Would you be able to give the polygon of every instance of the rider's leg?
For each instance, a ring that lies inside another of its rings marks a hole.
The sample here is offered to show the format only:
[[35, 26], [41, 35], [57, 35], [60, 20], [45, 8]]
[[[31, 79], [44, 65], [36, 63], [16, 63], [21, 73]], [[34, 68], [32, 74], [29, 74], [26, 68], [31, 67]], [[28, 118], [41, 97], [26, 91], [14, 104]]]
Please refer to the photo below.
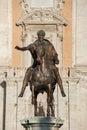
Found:
[[61, 91], [62, 96], [65, 97], [66, 95], [64, 91], [64, 90], [61, 77], [60, 76], [58, 68], [55, 66], [53, 67], [53, 71], [55, 75], [56, 79]]
[[30, 79], [31, 74], [33, 70], [31, 67], [29, 68], [28, 68], [25, 74], [25, 76], [23, 82], [21, 91], [19, 95], [19, 97], [23, 97], [24, 92], [26, 88], [27, 85], [28, 87], [28, 83]]

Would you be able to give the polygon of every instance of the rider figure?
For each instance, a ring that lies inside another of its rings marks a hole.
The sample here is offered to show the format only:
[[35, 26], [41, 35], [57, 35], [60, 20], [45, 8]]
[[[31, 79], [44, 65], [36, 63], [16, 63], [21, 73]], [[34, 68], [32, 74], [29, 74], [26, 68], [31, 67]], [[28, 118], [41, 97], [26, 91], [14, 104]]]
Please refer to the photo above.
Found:
[[25, 76], [24, 78], [22, 87], [21, 92], [19, 95], [19, 97], [22, 97], [26, 88], [27, 85], [28, 87], [28, 82], [30, 81], [32, 74], [33, 70], [39, 63], [37, 59], [37, 55], [36, 50], [38, 47], [40, 45], [44, 47], [48, 53], [50, 64], [50, 69], [52, 69], [56, 78], [58, 84], [60, 88], [62, 96], [64, 97], [66, 96], [63, 88], [62, 82], [58, 69], [55, 64], [59, 64], [58, 55], [54, 47], [50, 41], [46, 39], [44, 39], [45, 35], [45, 32], [43, 30], [39, 30], [37, 33], [38, 38], [35, 42], [31, 44], [26, 47], [22, 47], [16, 46], [15, 49], [22, 51], [30, 50], [28, 51], [30, 51], [32, 56], [34, 60], [33, 65], [27, 69], [26, 74], [25, 72]]

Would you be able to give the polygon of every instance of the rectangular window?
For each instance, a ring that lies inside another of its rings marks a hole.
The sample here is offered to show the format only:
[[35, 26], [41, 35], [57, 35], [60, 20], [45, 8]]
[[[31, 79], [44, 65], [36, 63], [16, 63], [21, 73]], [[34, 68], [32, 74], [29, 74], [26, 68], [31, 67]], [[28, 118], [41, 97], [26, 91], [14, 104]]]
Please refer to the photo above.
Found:
[[53, 7], [53, 0], [31, 0], [31, 7], [41, 8], [45, 7], [43, 8], [48, 7]]

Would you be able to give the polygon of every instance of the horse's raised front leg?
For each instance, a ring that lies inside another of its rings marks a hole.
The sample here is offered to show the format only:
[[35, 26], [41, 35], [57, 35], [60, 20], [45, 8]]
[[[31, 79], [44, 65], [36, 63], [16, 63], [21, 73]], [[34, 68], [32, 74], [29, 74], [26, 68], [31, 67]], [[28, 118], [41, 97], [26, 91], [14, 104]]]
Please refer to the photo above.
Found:
[[58, 74], [58, 80], [57, 81], [60, 88], [61, 93], [63, 97], [66, 97], [66, 94], [65, 94], [62, 82], [59, 72]]
[[61, 77], [60, 76], [59, 71], [57, 67], [54, 67], [53, 70], [58, 84], [59, 85], [62, 96], [65, 97], [66, 95], [64, 91], [64, 90]]
[[23, 82], [21, 91], [19, 95], [19, 97], [23, 97], [24, 91], [25, 93], [26, 86], [28, 86], [28, 82], [29, 82], [32, 71], [31, 68], [32, 67], [28, 68], [25, 74], [25, 76]]
[[28, 87], [28, 82], [26, 78], [24, 78], [22, 87], [21, 91], [19, 95], [19, 97], [23, 97], [26, 87], [27, 85]]

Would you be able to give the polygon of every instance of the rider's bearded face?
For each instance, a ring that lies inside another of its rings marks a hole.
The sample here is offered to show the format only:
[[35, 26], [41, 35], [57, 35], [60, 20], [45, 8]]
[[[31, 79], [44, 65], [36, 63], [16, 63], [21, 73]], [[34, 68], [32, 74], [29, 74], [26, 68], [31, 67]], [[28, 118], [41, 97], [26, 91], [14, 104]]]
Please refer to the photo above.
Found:
[[40, 41], [44, 39], [44, 35], [42, 34], [40, 34], [39, 33], [38, 38]]

